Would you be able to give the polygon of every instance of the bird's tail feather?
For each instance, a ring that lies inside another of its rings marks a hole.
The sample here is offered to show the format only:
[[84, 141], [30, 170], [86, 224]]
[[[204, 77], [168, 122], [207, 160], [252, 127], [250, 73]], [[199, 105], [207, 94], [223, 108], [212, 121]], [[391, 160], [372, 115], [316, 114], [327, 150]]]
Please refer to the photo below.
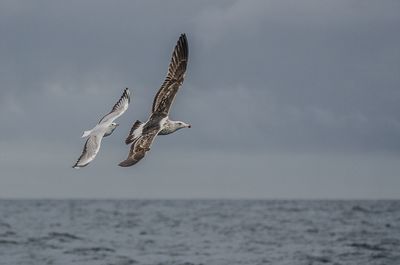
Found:
[[128, 144], [132, 143], [140, 136], [142, 132], [142, 128], [138, 128], [144, 123], [138, 120], [133, 124], [133, 125], [128, 136], [125, 141], [126, 144]]
[[83, 136], [82, 134], [82, 138], [84, 138], [90, 135], [91, 131], [92, 130], [87, 130], [89, 131], [84, 131]]

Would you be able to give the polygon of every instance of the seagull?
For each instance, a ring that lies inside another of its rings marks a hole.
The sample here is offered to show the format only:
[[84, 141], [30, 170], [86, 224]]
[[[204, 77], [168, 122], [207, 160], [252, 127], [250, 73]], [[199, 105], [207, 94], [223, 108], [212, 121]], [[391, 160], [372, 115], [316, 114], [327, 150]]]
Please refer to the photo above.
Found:
[[87, 166], [96, 156], [100, 149], [102, 138], [111, 135], [116, 128], [119, 124], [113, 122], [124, 113], [128, 108], [130, 100], [130, 92], [128, 88], [126, 88], [117, 103], [113, 107], [111, 111], [101, 119], [97, 125], [92, 129], [84, 132], [81, 138], [88, 138], [84, 146], [83, 152], [73, 167], [74, 168], [81, 168]]
[[148, 120], [144, 123], [137, 120], [133, 125], [128, 136], [125, 141], [126, 144], [131, 144], [130, 151], [126, 160], [122, 161], [119, 166], [124, 167], [128, 167], [133, 165], [140, 161], [150, 149], [151, 145], [158, 134], [163, 135], [170, 134], [182, 128], [191, 128], [190, 124], [180, 121], [174, 121], [170, 120], [168, 115], [176, 94], [183, 82], [188, 60], [188, 42], [185, 34], [181, 34], [173, 52], [166, 77], [155, 97], [153, 102], [152, 111]]

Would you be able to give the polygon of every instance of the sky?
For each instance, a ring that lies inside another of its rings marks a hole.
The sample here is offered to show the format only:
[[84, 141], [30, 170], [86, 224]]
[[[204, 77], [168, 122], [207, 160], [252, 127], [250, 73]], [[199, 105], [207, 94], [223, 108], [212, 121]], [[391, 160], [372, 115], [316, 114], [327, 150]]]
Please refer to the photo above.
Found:
[[[400, 33], [400, 2], [392, 0], [375, 1], [365, 0], [303, 0], [267, 1], [261, 0], [197, 1], [193, 0], [149, 1], [39, 1], [0, 1], [0, 156], [0, 198], [149, 198], [314, 199], [400, 199]], [[182, 32], [187, 34], [190, 52], [186, 77], [172, 107], [170, 118], [190, 123], [193, 128], [181, 130], [171, 135], [157, 137], [151, 150], [141, 162], [130, 168], [117, 167], [127, 156], [129, 149], [123, 142], [134, 120], [146, 121], [150, 113], [153, 98], [164, 79], [174, 45]], [[110, 111], [126, 86], [133, 94], [128, 111], [117, 120], [120, 125], [111, 136], [104, 139], [100, 152], [90, 166], [77, 170], [72, 168], [83, 149], [82, 132], [95, 126], [99, 119]]]

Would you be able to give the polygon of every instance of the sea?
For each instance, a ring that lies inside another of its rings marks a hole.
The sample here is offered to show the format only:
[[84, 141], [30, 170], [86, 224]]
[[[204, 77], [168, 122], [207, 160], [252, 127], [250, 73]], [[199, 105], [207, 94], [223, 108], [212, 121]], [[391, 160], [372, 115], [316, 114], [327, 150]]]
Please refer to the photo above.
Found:
[[378, 264], [383, 265], [400, 265], [400, 200], [380, 200], [376, 201], [316, 200], [0, 200], [0, 264], [43, 265], [63, 264], [96, 265], [130, 265], [134, 264], [169, 265], [256, 265], [261, 264], [288, 265], [311, 265], [315, 264], [354, 265]]

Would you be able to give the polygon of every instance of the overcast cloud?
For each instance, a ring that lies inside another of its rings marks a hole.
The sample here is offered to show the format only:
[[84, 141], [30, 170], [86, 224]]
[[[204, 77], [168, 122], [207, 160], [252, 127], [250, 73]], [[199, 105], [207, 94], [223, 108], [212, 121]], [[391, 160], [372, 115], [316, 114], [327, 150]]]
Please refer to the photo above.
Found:
[[[101, 1], [0, 1], [0, 120], [2, 127], [0, 138], [0, 197], [149, 198], [400, 198], [400, 36], [397, 29], [400, 24], [400, 1], [381, 1], [262, 1]], [[172, 108], [171, 118], [190, 122], [193, 127], [168, 136], [158, 137], [147, 157], [133, 168], [121, 168], [116, 165], [125, 158], [129, 148], [122, 143], [135, 119], [146, 120], [155, 94], [163, 81], [174, 45], [182, 32], [187, 33], [190, 50], [189, 66], [185, 81]], [[101, 117], [109, 111], [126, 86], [134, 93], [129, 109], [118, 121], [121, 125], [112, 135], [104, 140], [99, 155], [88, 167], [77, 171], [71, 168], [81, 152], [84, 142], [80, 137], [83, 131], [92, 128]]]

